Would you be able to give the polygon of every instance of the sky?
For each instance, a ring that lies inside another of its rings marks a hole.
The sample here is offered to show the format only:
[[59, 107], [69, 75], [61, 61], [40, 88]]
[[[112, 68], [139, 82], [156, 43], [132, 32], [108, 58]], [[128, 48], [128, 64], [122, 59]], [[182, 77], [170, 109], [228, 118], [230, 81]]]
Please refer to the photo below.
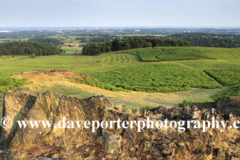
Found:
[[143, 27], [236, 27], [236, 28], [240, 27], [240, 0], [0, 0], [0, 27], [136, 27], [134, 26]]

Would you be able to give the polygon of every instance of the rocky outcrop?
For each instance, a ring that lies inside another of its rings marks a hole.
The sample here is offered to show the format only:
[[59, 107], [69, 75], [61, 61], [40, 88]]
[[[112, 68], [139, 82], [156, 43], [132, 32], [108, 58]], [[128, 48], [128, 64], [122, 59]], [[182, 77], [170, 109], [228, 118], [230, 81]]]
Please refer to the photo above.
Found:
[[240, 96], [232, 96], [234, 97], [223, 98], [219, 98], [216, 102], [204, 103], [194, 103], [191, 105], [195, 106], [200, 109], [214, 108], [221, 112], [226, 114], [228, 113], [232, 113], [237, 116], [240, 116]]
[[0, 139], [1, 143], [6, 143], [8, 144], [12, 139], [13, 138], [18, 126], [16, 122], [19, 120], [23, 120], [26, 116], [32, 107], [36, 100], [36, 97], [33, 96], [29, 94], [23, 94], [16, 91], [7, 91], [9, 92], [5, 92], [4, 97], [3, 112], [2, 117], [7, 117], [11, 119], [13, 121], [6, 121], [5, 127], [6, 126], [10, 126], [11, 124], [9, 123], [12, 123], [14, 125], [10, 128], [2, 128], [1, 126], [1, 135]]
[[[213, 116], [217, 120], [227, 120], [231, 122], [236, 119], [236, 113], [233, 114], [229, 112], [239, 107], [238, 99], [237, 97], [221, 99], [211, 105], [207, 104], [208, 108], [201, 104], [200, 108], [193, 104], [185, 107], [169, 108], [161, 106], [146, 111], [121, 112], [109, 102], [105, 96], [94, 96], [84, 99], [80, 99], [69, 97], [49, 91], [36, 95], [36, 96], [15, 91], [7, 91], [4, 95], [3, 117], [8, 117], [12, 119], [14, 125], [10, 128], [6, 128], [1, 127], [1, 144], [15, 146], [27, 144], [33, 141], [35, 144], [32, 148], [26, 151], [31, 158], [42, 157], [47, 158], [60, 157], [55, 153], [60, 153], [66, 151], [76, 154], [77, 158], [100, 159], [109, 155], [111, 159], [123, 159], [127, 156], [133, 159], [135, 158], [140, 159], [143, 157], [147, 159], [174, 159], [177, 157], [184, 160], [184, 153], [193, 155], [197, 159], [207, 159], [210, 155], [215, 158], [232, 159], [240, 157], [238, 152], [234, 152], [237, 146], [236, 144], [240, 142], [240, 138], [224, 142], [224, 144], [232, 143], [235, 145], [229, 145], [232, 150], [219, 148], [215, 145], [222, 143], [225, 139], [221, 137], [227, 137], [228, 131], [224, 132], [217, 130], [210, 129], [205, 132], [200, 129], [193, 128], [187, 129], [185, 124], [182, 127], [186, 132], [179, 132], [178, 128], [158, 129], [144, 128], [138, 133], [135, 123], [132, 129], [128, 128], [117, 127], [117, 124], [113, 124], [112, 128], [101, 128], [97, 123], [87, 129], [83, 127], [83, 123], [79, 128], [76, 123], [70, 123], [74, 122], [96, 121], [100, 122], [105, 121], [107, 122], [120, 120], [121, 122], [126, 121], [162, 121], [166, 119], [178, 121], [183, 120], [210, 120]], [[47, 121], [51, 122], [47, 128], [40, 124], [38, 128], [33, 128], [28, 123], [27, 127], [18, 127], [17, 122], [23, 120], [26, 122], [35, 121]], [[67, 156], [61, 155], [60, 158], [68, 159]], [[9, 125], [10, 121], [6, 121], [5, 125]], [[240, 133], [236, 130], [237, 136]], [[70, 122], [66, 124], [62, 121]], [[57, 126], [61, 122], [61, 127]], [[81, 138], [81, 142], [77, 141]], [[68, 142], [71, 145], [67, 146]]]
[[[53, 92], [48, 91], [44, 93], [33, 96], [29, 94], [26, 94], [15, 91], [7, 91], [4, 95], [3, 117], [9, 117], [12, 121], [13, 126], [10, 128], [1, 128], [1, 143], [7, 143], [7, 145], [10, 141], [13, 143], [19, 141], [19, 142], [28, 141], [34, 140], [37, 134], [45, 134], [50, 133], [56, 136], [60, 136], [61, 134], [65, 133], [65, 129], [59, 129], [59, 127], [54, 127], [56, 124], [53, 122], [57, 122], [63, 119], [63, 117], [66, 117], [66, 121], [70, 120], [74, 121], [89, 120], [98, 120], [103, 118], [103, 114], [100, 119], [99, 115], [104, 112], [105, 108], [109, 109], [113, 109], [111, 103], [103, 96], [95, 96], [85, 99], [81, 100], [76, 98], [67, 97]], [[24, 120], [25, 122], [36, 121], [48, 121], [52, 122], [50, 127], [44, 127], [43, 125], [39, 125], [39, 127], [33, 129], [29, 123], [26, 128], [22, 127], [22, 128], [17, 127], [17, 121]], [[80, 128], [75, 127], [77, 132]], [[7, 123], [10, 122], [6, 121], [6, 125], [8, 125]]]

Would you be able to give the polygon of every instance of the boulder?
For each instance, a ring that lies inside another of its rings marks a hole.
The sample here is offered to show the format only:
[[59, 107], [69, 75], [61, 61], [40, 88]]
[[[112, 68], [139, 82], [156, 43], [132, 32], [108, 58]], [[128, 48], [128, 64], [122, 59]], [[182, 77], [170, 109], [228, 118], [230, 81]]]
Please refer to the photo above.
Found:
[[132, 144], [136, 144], [135, 143], [137, 137], [133, 129], [128, 129], [130, 128], [126, 129], [124, 133], [123, 134], [123, 138], [127, 139], [128, 143]]
[[190, 105], [185, 107], [184, 108], [184, 112], [189, 113], [190, 113], [192, 109]]
[[157, 113], [159, 113], [168, 112], [168, 108], [165, 106], [158, 106], [160, 107], [152, 108], [148, 111], [150, 111], [156, 114]]
[[211, 119], [216, 113], [216, 109], [215, 108], [211, 108], [207, 110], [203, 113], [203, 119], [206, 120], [211, 120]]
[[93, 96], [89, 98], [83, 99], [83, 101], [84, 101], [89, 105], [97, 104], [100, 108], [105, 109], [110, 109], [108, 110], [112, 109], [113, 110], [114, 108], [111, 103], [111, 101], [110, 103], [104, 95], [99, 96], [97, 95], [96, 95], [94, 96]]
[[29, 94], [24, 94], [16, 91], [12, 91], [10, 90], [6, 92], [5, 91], [4, 96], [3, 110], [2, 112], [3, 118], [7, 116], [9, 120], [6, 119], [5, 124], [6, 127], [5, 128], [1, 127], [0, 134], [1, 135], [0, 139], [0, 143], [2, 144], [9, 143], [12, 139], [18, 127], [17, 125], [17, 121], [19, 120], [23, 120], [26, 116], [30, 110], [33, 106], [34, 102], [35, 104], [36, 97]]
[[191, 118], [196, 120], [199, 119], [197, 120], [201, 119], [201, 111], [199, 110], [195, 111], [194, 111], [190, 114]]
[[194, 103], [190, 105], [194, 106], [193, 105], [197, 106], [197, 108], [201, 109], [205, 109], [214, 108], [221, 112], [222, 113], [226, 114], [231, 113], [232, 113], [236, 116], [240, 116], [240, 96], [232, 96], [234, 97], [222, 98], [217, 99], [217, 101], [208, 103]]
[[97, 137], [97, 142], [101, 144], [105, 149], [107, 153], [109, 153], [113, 154], [118, 152], [121, 146], [121, 137], [120, 135], [112, 134], [114, 135], [109, 135], [101, 136]]
[[162, 154], [165, 155], [170, 155], [173, 151], [173, 149], [169, 147], [170, 148], [166, 148], [162, 150]]

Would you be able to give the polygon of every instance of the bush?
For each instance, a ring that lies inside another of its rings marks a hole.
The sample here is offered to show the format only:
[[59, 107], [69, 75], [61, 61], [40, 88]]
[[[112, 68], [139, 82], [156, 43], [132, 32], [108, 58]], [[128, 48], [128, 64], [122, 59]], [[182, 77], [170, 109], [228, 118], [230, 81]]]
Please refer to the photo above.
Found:
[[180, 107], [185, 107], [191, 104], [193, 102], [185, 100], [178, 104], [179, 106]]
[[31, 54], [30, 58], [31, 57], [32, 58], [36, 58], [36, 55], [35, 54]]
[[20, 79], [10, 78], [10, 76], [8, 75], [0, 75], [0, 92], [4, 92], [11, 89], [16, 89], [16, 87], [18, 87], [22, 85], [23, 85], [26, 80], [27, 79]]

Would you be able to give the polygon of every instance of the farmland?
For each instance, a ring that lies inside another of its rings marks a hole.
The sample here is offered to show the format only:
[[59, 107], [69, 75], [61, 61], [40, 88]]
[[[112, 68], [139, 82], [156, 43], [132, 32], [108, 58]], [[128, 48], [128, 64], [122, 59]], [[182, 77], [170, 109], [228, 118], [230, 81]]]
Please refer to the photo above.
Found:
[[231, 69], [219, 70], [206, 70], [207, 75], [208, 74], [221, 84], [227, 86], [229, 86], [240, 83], [240, 68], [238, 69], [234, 69], [236, 70]]
[[198, 88], [217, 88], [222, 87], [215, 80], [208, 76], [203, 72], [174, 64], [146, 64], [139, 66], [129, 67], [108, 72], [92, 74], [92, 76], [105, 83], [109, 83], [109, 84], [131, 90], [139, 91], [156, 92], [174, 92], [187, 90], [191, 87]]

